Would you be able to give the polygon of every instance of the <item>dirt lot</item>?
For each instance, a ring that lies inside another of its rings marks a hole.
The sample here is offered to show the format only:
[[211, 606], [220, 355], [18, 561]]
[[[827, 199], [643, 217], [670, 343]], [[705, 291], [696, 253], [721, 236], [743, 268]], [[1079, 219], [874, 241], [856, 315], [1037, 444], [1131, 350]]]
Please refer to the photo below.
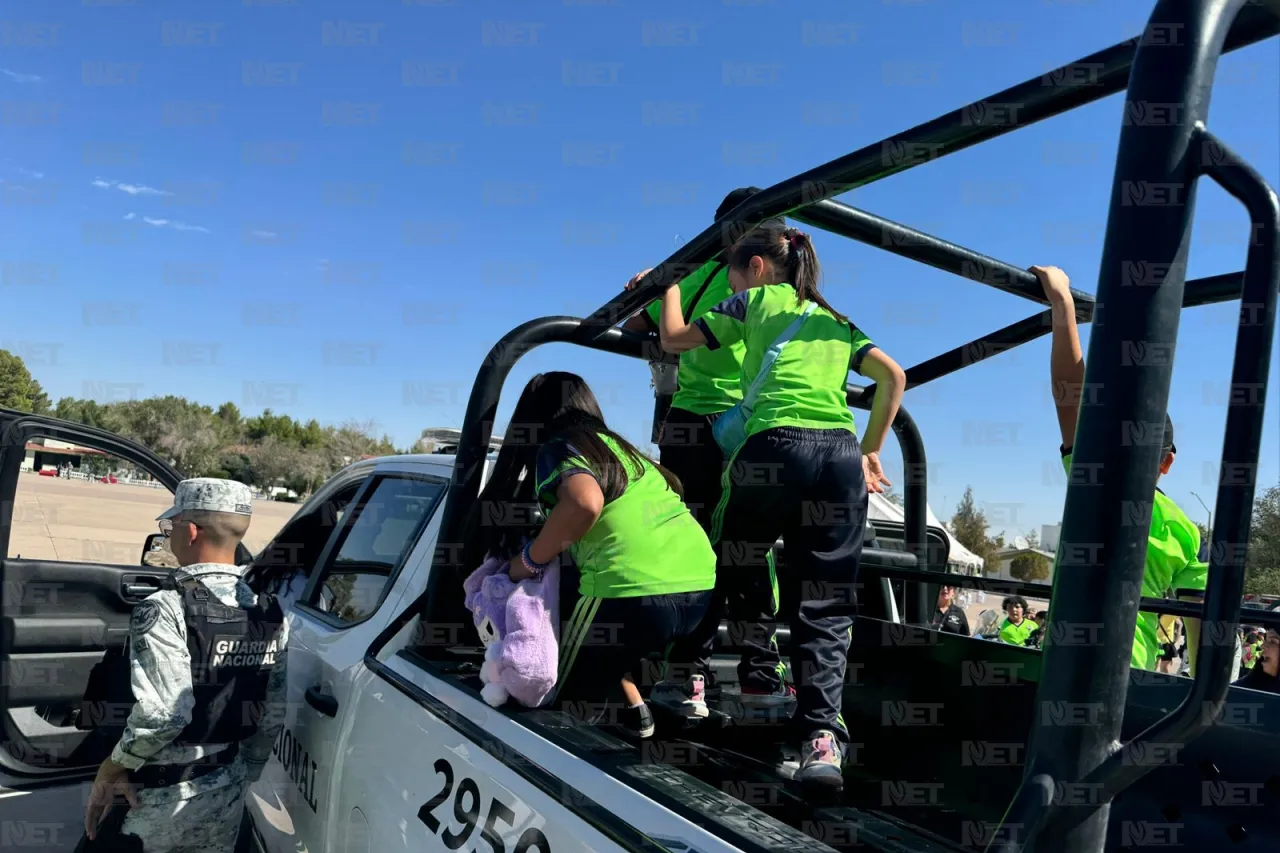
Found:
[[[157, 532], [156, 516], [171, 504], [171, 495], [165, 490], [138, 486], [69, 480], [24, 473], [19, 478], [8, 557], [133, 565], [138, 563], [144, 541], [149, 534]], [[268, 501], [254, 501], [253, 518], [245, 543], [251, 552], [256, 552], [269, 541], [298, 508], [296, 504]]]

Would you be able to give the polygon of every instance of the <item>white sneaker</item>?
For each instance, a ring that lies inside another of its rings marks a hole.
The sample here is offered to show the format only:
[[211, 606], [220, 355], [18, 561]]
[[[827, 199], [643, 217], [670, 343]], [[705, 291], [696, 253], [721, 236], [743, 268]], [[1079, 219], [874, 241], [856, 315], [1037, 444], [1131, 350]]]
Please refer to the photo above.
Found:
[[691, 718], [706, 718], [709, 712], [705, 696], [705, 678], [700, 675], [694, 675], [684, 684], [665, 680], [654, 686], [649, 700], [683, 716]]
[[823, 730], [815, 733], [812, 739], [802, 745], [799, 771], [795, 778], [802, 783], [814, 784], [833, 789], [843, 788], [841, 746], [832, 731]]

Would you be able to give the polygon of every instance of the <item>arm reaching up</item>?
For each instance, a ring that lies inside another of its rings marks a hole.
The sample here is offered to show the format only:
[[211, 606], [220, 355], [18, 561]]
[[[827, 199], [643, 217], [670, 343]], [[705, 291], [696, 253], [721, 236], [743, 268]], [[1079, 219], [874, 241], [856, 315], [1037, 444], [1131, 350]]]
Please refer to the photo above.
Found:
[[1033, 266], [1029, 269], [1037, 277], [1049, 301], [1052, 319], [1052, 337], [1050, 366], [1052, 387], [1063, 446], [1070, 449], [1073, 445], [1084, 381], [1084, 361], [1079, 337], [1069, 279], [1063, 271], [1056, 267]]

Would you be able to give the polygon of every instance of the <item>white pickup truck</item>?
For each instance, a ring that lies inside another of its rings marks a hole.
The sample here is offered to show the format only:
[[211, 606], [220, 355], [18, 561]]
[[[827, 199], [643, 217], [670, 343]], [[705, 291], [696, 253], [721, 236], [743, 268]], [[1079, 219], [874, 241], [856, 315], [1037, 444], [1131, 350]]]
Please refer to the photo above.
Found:
[[[753, 797], [777, 801], [782, 794], [778, 784], [736, 777], [717, 787], [681, 770], [680, 765], [706, 760], [692, 743], [666, 741], [637, 748], [559, 712], [489, 707], [464, 685], [427, 667], [412, 648], [427, 639], [437, 646], [458, 642], [454, 636], [427, 637], [434, 629], [412, 617], [367, 663], [366, 654], [377, 637], [427, 588], [453, 459], [445, 456], [409, 456], [372, 460], [349, 467], [315, 494], [263, 552], [310, 563], [310, 576], [291, 613], [289, 656], [290, 717], [273, 757], [248, 799], [256, 847], [269, 853], [459, 850], [505, 853], [607, 851], [831, 850], [814, 835], [848, 843], [856, 833], [904, 836], [903, 829], [864, 819], [856, 826], [834, 814], [805, 832], [770, 817], [750, 804]], [[372, 501], [378, 513], [356, 511], [350, 524], [332, 523], [348, 507]], [[317, 607], [326, 589], [333, 599]], [[933, 846], [916, 844], [904, 849], [927, 850]], [[595, 760], [582, 759], [584, 746]]]
[[[688, 734], [659, 716], [657, 737], [638, 746], [586, 722], [593, 709], [490, 708], [480, 697], [477, 673], [482, 651], [462, 602], [460, 561], [439, 543], [455, 461], [451, 456], [411, 455], [361, 461], [339, 472], [297, 511], [259, 555], [241, 554], [254, 580], [273, 570], [290, 574], [289, 715], [272, 760], [248, 796], [245, 848], [274, 853], [383, 853], [430, 850], [507, 853], [586, 851], [797, 853], [862, 850], [922, 853], [984, 849], [999, 836], [1003, 811], [1022, 777], [1025, 736], [1040, 675], [1040, 652], [903, 625], [889, 576], [915, 567], [917, 558], [901, 549], [902, 523], [876, 522], [863, 553], [864, 591], [854, 632], [843, 714], [854, 735], [841, 803], [812, 803], [774, 770], [772, 730], [713, 717]], [[25, 499], [20, 465], [35, 441], [49, 438], [124, 458], [172, 490], [182, 475], [145, 448], [100, 430], [0, 409], [0, 605], [0, 787], [28, 790], [86, 780], [111, 747], [77, 729], [75, 716], [92, 666], [126, 641], [130, 610], [168, 574], [136, 551], [43, 559], [24, 557], [23, 526], [37, 513], [53, 535], [84, 518], [52, 518]], [[1160, 838], [1173, 832], [1151, 816], [1198, 808], [1202, 767], [1221, 774], [1206, 824], [1185, 823], [1194, 850], [1221, 826], [1244, 826], [1261, 850], [1274, 850], [1274, 826], [1256, 806], [1272, 785], [1275, 764], [1255, 757], [1275, 754], [1280, 708], [1253, 691], [1236, 689], [1221, 721], [1174, 766], [1152, 774], [1112, 808], [1120, 837]], [[1126, 703], [1126, 726], [1139, 732], [1185, 697], [1187, 679], [1134, 671]], [[0, 826], [13, 843], [71, 835], [79, 814], [56, 826], [22, 819], [19, 801], [0, 798]], [[928, 572], [942, 571], [948, 551], [945, 531], [930, 527], [923, 561]], [[735, 655], [721, 654], [714, 662], [725, 691], [733, 691]]]
[[[476, 675], [481, 649], [462, 621], [467, 616], [456, 568], [440, 569], [438, 539], [455, 459], [445, 455], [407, 455], [360, 461], [338, 473], [306, 502], [258, 555], [239, 554], [254, 580], [273, 570], [292, 572], [288, 667], [291, 708], [274, 755], [248, 797], [246, 847], [271, 852], [344, 853], [438, 850], [514, 853], [585, 851], [783, 851], [790, 853], [851, 848], [924, 851], [954, 849], [881, 815], [845, 807], [811, 808], [765, 762], [750, 758], [731, 738], [716, 746], [683, 738], [680, 731], [639, 747], [582, 721], [586, 714], [489, 706], [480, 699]], [[24, 459], [47, 440], [120, 458], [172, 491], [183, 476], [151, 450], [103, 430], [0, 408], [0, 598], [0, 786], [25, 792], [86, 781], [111, 747], [75, 725], [90, 670], [108, 649], [124, 647], [132, 607], [156, 589], [169, 570], [151, 550], [152, 541], [128, 545], [135, 534], [108, 535], [109, 519], [50, 518], [32, 494], [36, 473], [21, 473]], [[63, 548], [54, 559], [29, 554], [29, 524], [37, 516], [55, 538], [64, 524], [96, 524], [95, 535], [122, 543], [114, 551], [79, 555]], [[33, 824], [11, 809], [0, 809], [9, 840], [75, 836], [79, 815], [67, 815], [67, 824]], [[420, 610], [424, 599], [438, 600], [444, 617]]]

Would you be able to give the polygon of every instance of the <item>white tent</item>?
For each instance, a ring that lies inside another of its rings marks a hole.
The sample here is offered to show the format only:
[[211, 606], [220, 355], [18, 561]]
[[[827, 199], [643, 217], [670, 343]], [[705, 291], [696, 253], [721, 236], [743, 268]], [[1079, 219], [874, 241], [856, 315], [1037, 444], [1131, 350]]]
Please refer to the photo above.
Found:
[[[926, 525], [944, 530], [950, 543], [948, 558], [948, 568], [965, 570], [982, 569], [984, 560], [974, 554], [958, 542], [935, 515], [931, 507], [927, 507]], [[868, 511], [871, 519], [904, 523], [905, 519], [904, 509], [886, 498], [882, 494], [871, 493]]]

